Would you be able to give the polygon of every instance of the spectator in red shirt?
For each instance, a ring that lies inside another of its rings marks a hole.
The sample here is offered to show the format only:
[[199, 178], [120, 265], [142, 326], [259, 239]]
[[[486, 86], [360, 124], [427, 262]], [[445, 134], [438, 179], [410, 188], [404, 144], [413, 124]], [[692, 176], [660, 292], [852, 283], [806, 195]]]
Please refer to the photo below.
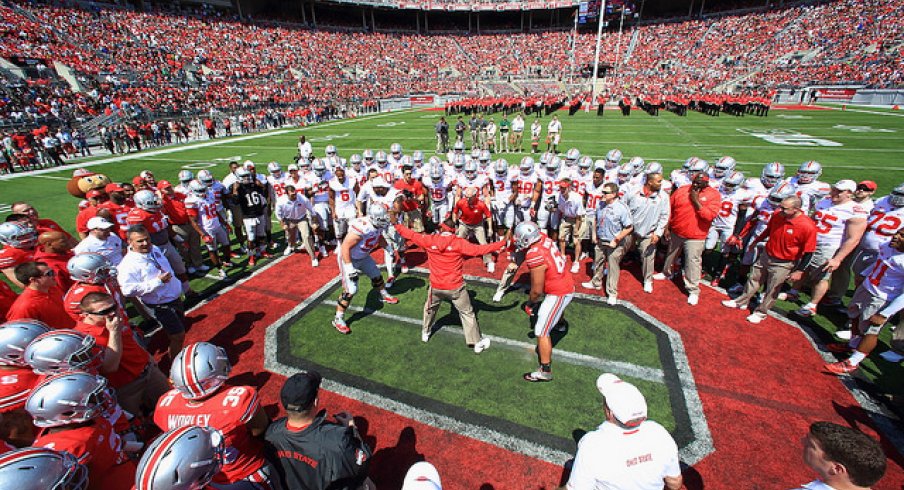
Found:
[[671, 274], [673, 264], [679, 253], [683, 250], [684, 258], [684, 283], [689, 295], [687, 301], [691, 305], [697, 305], [699, 298], [699, 284], [702, 272], [702, 257], [705, 239], [714, 220], [720, 210], [721, 196], [718, 190], [710, 186], [708, 176], [702, 172], [692, 176], [692, 184], [678, 189], [671, 195], [671, 214], [669, 228], [670, 234], [668, 254], [661, 273], [654, 275], [654, 279], [664, 279]]
[[403, 177], [394, 183], [394, 187], [399, 190], [403, 197], [400, 204], [403, 224], [416, 232], [423, 232], [424, 230], [422, 209], [424, 209], [426, 192], [424, 187], [420, 180], [414, 178], [413, 173], [412, 166], [408, 165], [402, 165], [402, 172]]
[[10, 308], [6, 317], [8, 321], [23, 319], [33, 319], [41, 321], [55, 329], [72, 328], [74, 322], [66, 312], [62, 300], [63, 294], [56, 284], [53, 270], [42, 262], [27, 262], [16, 266], [15, 271], [17, 279], [26, 286]]
[[[492, 236], [492, 215], [485, 202], [478, 198], [478, 190], [474, 188], [467, 188], [464, 193], [464, 197], [458, 201], [453, 209], [452, 218], [457, 225], [457, 236], [466, 239], [473, 233], [479, 244], [483, 245], [487, 243], [487, 230]], [[482, 257], [489, 273], [494, 273], [495, 265], [492, 255], [488, 253]]]
[[66, 235], [61, 232], [54, 231], [50, 232], [45, 232], [40, 235], [38, 241], [38, 246], [35, 251], [34, 260], [44, 263], [53, 271], [57, 285], [61, 291], [67, 291], [72, 286], [72, 282], [67, 266], [69, 259], [73, 258], [73, 253], [68, 244], [68, 239]]
[[435, 235], [424, 235], [398, 224], [394, 226], [402, 237], [420, 247], [426, 252], [430, 274], [430, 286], [424, 309], [422, 329], [422, 341], [427, 342], [431, 335], [436, 313], [443, 300], [448, 300], [454, 305], [460, 316], [466, 343], [478, 354], [490, 346], [490, 339], [482, 337], [463, 277], [463, 257], [473, 257], [499, 251], [506, 245], [504, 240], [489, 244], [475, 245], [453, 234], [454, 223], [448, 218], [441, 226], [441, 231]]

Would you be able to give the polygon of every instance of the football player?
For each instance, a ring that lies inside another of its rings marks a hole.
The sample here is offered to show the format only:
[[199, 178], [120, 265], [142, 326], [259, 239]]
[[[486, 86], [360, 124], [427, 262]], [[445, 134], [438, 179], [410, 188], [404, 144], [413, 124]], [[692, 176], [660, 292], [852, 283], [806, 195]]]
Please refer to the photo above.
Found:
[[0, 253], [0, 269], [9, 281], [20, 288], [24, 288], [23, 284], [17, 280], [14, 273], [15, 267], [23, 263], [32, 261], [38, 236], [33, 227], [23, 222], [5, 222], [0, 225], [0, 244], [4, 245]]
[[247, 239], [246, 248], [249, 259], [248, 266], [254, 267], [259, 256], [266, 258], [271, 257], [266, 248], [266, 226], [264, 222], [270, 219], [267, 214], [268, 205], [267, 198], [267, 187], [259, 180], [254, 178], [251, 172], [243, 167], [236, 171], [237, 180], [233, 185], [232, 193], [238, 199], [243, 218], [243, 225]]
[[0, 424], [0, 441], [7, 441], [19, 446], [31, 445], [34, 438], [34, 431], [30, 415], [25, 410], [25, 403], [34, 386], [39, 382], [39, 377], [28, 364], [25, 355], [26, 349], [35, 339], [51, 330], [49, 326], [36, 320], [16, 320], [0, 324], [0, 377], [3, 381], [0, 385], [0, 414], [3, 418], [3, 424]]
[[537, 225], [543, 230], [549, 230], [549, 234], [555, 239], [557, 233], [559, 222], [559, 214], [556, 209], [556, 204], [558, 197], [559, 187], [559, 183], [561, 176], [561, 160], [559, 157], [552, 155], [546, 165], [545, 170], [539, 170], [539, 184], [534, 192], [534, 199], [539, 205], [536, 213]]
[[516, 195], [514, 191], [518, 177], [518, 171], [509, 168], [508, 163], [505, 159], [500, 158], [494, 163], [493, 172], [490, 177], [491, 201], [492, 220], [496, 225], [497, 235], [500, 237], [507, 236], [509, 231], [513, 228], [515, 219], [514, 203]]
[[[134, 479], [134, 490], [206, 489], [214, 477], [226, 463], [226, 457], [222, 434], [210, 427], [186, 426], [172, 430], [161, 435], [151, 443], [139, 462]], [[254, 488], [250, 484], [241, 488]], [[256, 488], [270, 488], [259, 486]]]
[[707, 171], [710, 178], [710, 186], [720, 190], [723, 179], [730, 175], [735, 170], [736, 162], [734, 158], [730, 156], [724, 156], [719, 159], [720, 160]]
[[359, 191], [359, 186], [354, 176], [349, 173], [344, 166], [340, 165], [333, 170], [334, 176], [328, 183], [329, 191], [329, 205], [334, 221], [333, 226], [337, 241], [341, 242], [347, 233], [349, 222], [357, 217], [356, 205], [357, 195]]
[[822, 167], [820, 163], [816, 161], [808, 161], [801, 164], [798, 169], [797, 174], [789, 180], [789, 182], [803, 202], [802, 209], [806, 214], [812, 214], [815, 209], [815, 205], [821, 200], [830, 194], [831, 188], [829, 184], [818, 180], [822, 172]]
[[312, 173], [309, 179], [311, 191], [310, 199], [315, 213], [319, 219], [312, 222], [317, 243], [317, 247], [322, 258], [328, 257], [328, 253], [326, 245], [331, 233], [330, 228], [333, 222], [333, 217], [330, 205], [330, 192], [329, 181], [333, 178], [333, 174], [326, 168], [326, 164], [320, 159], [315, 159], [312, 163]]
[[[207, 248], [212, 266], [219, 269], [219, 278], [226, 279], [226, 269], [233, 266], [230, 259], [230, 243], [228, 234], [214, 200], [212, 192], [204, 184], [197, 180], [189, 182], [190, 193], [185, 200], [185, 204], [191, 225], [199, 235]], [[280, 183], [280, 188], [283, 193], [285, 188]], [[220, 251], [222, 258], [216, 253]]]
[[713, 221], [704, 244], [705, 251], [713, 252], [716, 246], [721, 244], [721, 251], [716, 271], [718, 271], [712, 282], [713, 286], [717, 286], [740, 251], [740, 247], [733, 246], [728, 243], [730, 237], [738, 234], [744, 224], [746, 212], [751, 203], [751, 197], [747, 191], [740, 186], [745, 182], [745, 176], [740, 172], [732, 171], [728, 174], [723, 176], [720, 190], [721, 198], [720, 210]]
[[[88, 488], [88, 471], [74, 455], [64, 451], [56, 451], [52, 449], [30, 447], [19, 449], [9, 448], [7, 452], [0, 447], [0, 487], [7, 488], [15, 488], [19, 490], [44, 490], [48, 489], [73, 490], [84, 490]], [[4, 444], [0, 440], [0, 446]]]

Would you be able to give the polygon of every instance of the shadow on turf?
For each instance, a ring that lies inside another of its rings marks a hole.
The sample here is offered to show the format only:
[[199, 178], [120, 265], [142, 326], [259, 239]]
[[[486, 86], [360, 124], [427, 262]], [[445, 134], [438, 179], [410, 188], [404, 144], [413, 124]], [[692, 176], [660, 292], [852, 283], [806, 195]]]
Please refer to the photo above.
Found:
[[[378, 488], [396, 489], [402, 487], [405, 475], [412, 464], [425, 460], [425, 456], [417, 451], [417, 438], [415, 430], [410, 426], [405, 426], [400, 432], [395, 446], [383, 448], [375, 452], [371, 460], [371, 478], [377, 484]], [[372, 438], [368, 437], [364, 440], [370, 444]], [[358, 416], [354, 422], [358, 425]]]

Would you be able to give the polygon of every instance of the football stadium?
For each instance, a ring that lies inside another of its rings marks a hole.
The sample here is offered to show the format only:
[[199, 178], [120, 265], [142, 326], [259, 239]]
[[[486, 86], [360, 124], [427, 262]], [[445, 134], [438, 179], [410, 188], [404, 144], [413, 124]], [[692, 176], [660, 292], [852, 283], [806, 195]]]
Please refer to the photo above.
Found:
[[904, 66], [904, 2], [899, 0], [774, 2], [703, 0], [331, 0], [7, 1], [0, 3], [0, 330], [0, 489], [557, 489], [902, 488], [904, 481]]

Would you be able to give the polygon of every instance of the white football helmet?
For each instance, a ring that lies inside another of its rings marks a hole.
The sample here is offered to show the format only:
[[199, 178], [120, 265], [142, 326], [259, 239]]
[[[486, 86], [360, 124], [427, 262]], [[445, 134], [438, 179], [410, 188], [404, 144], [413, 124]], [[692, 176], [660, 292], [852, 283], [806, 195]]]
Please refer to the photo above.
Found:
[[456, 153], [463, 153], [465, 148], [464, 143], [461, 141], [456, 141], [453, 146], [453, 151]]
[[365, 166], [369, 166], [374, 162], [375, 158], [375, 154], [373, 150], [369, 149], [365, 149], [362, 154], [363, 162]]
[[802, 184], [808, 184], [814, 182], [819, 178], [822, 172], [822, 167], [820, 163], [816, 161], [807, 161], [800, 165], [797, 172], [798, 182]]
[[767, 188], [771, 188], [778, 184], [782, 180], [784, 179], [785, 173], [785, 168], [780, 162], [773, 162], [766, 165], [763, 169], [761, 175], [761, 183]]
[[554, 156], [546, 163], [546, 169], [547, 175], [552, 176], [557, 176], [560, 170], [561, 166], [561, 160], [558, 156]]
[[609, 170], [613, 169], [619, 166], [620, 163], [623, 156], [621, 151], [617, 149], [611, 149], [607, 154], [605, 158], [605, 169]]
[[494, 171], [498, 177], [507, 177], [509, 168], [508, 163], [504, 158], [500, 158], [495, 161], [494, 166]]
[[386, 153], [381, 150], [376, 152], [375, 157], [376, 162], [379, 166], [384, 167], [388, 164], [388, 157]]
[[545, 152], [540, 155], [539, 160], [540, 167], [541, 167], [545, 168], [554, 156], [553, 153], [549, 152]]
[[355, 170], [359, 170], [362, 163], [362, 156], [359, 154], [353, 154], [349, 157], [349, 161], [352, 166]]
[[478, 166], [477, 161], [471, 160], [465, 164], [464, 171], [466, 177], [470, 179], [477, 178]]
[[321, 159], [314, 159], [312, 166], [312, 170], [317, 177], [323, 177], [326, 172], [326, 166]]
[[431, 180], [435, 183], [440, 183], [442, 180], [444, 175], [444, 171], [443, 167], [441, 163], [432, 163], [430, 173]]
[[192, 180], [189, 184], [189, 188], [192, 194], [198, 197], [206, 197], [208, 192], [208, 187], [204, 184], [198, 180]]
[[520, 172], [523, 176], [527, 176], [531, 174], [534, 170], [535, 166], [535, 162], [532, 157], [526, 156], [522, 158], [522, 159], [519, 165]]
[[227, 356], [225, 349], [207, 342], [198, 342], [187, 346], [174, 358], [170, 373], [170, 379], [174, 387], [187, 399], [196, 399], [203, 398], [215, 392], [228, 378], [232, 367]]
[[270, 174], [278, 178], [282, 173], [282, 168], [279, 163], [275, 161], [269, 162], [267, 167]]
[[0, 224], [0, 241], [4, 246], [18, 248], [33, 248], [38, 241], [38, 234], [31, 225], [9, 221], [9, 222]]
[[478, 148], [473, 148], [471, 151], [470, 156], [470, 160], [475, 161], [479, 160], [481, 154], [481, 150]]
[[93, 252], [86, 252], [74, 256], [67, 262], [67, 269], [71, 278], [78, 282], [93, 284], [102, 284], [117, 275], [117, 269], [103, 255]]
[[900, 184], [892, 190], [892, 191], [889, 195], [889, 202], [892, 206], [899, 207], [904, 207], [904, 184]]
[[162, 207], [162, 203], [156, 194], [150, 190], [142, 190], [134, 193], [133, 199], [136, 206], [140, 209], [150, 212], [158, 212]]
[[708, 161], [704, 160], [694, 157], [693, 157], [686, 162], [687, 165], [688, 163], [687, 172], [690, 176], [697, 173], [705, 172], [708, 168]]
[[593, 166], [593, 159], [589, 156], [583, 156], [578, 159], [577, 164], [580, 172], [582, 175], [587, 173]]
[[198, 172], [197, 176], [197, 180], [198, 180], [206, 186], [209, 187], [213, 184], [215, 180], [211, 172], [207, 169], [203, 169]]
[[368, 209], [368, 216], [375, 227], [379, 229], [386, 229], [390, 224], [390, 218], [388, 210], [382, 205], [377, 204]]
[[576, 148], [571, 148], [566, 152], [565, 159], [565, 164], [568, 168], [574, 166], [581, 157], [580, 151]]
[[27, 348], [32, 341], [41, 335], [51, 330], [49, 326], [37, 320], [26, 319], [16, 320], [0, 324], [0, 365], [24, 367], [28, 366], [24, 356]]
[[46, 448], [28, 447], [19, 449], [0, 455], [0, 488], [4, 488], [20, 490], [83, 490], [88, 488], [88, 471], [86, 467], [79, 463], [78, 459], [70, 453]]
[[32, 390], [26, 402], [25, 408], [33, 418], [33, 423], [39, 427], [53, 427], [85, 422], [91, 420], [104, 413], [116, 403], [108, 388], [108, 382], [103, 376], [77, 371], [49, 377]]
[[96, 346], [95, 338], [75, 330], [65, 329], [58, 329], [40, 335], [29, 344], [25, 352], [25, 360], [37, 374], [48, 375], [67, 373], [73, 371], [82, 370], [89, 371], [97, 368], [93, 364], [99, 359], [101, 352]]
[[524, 250], [536, 242], [541, 239], [541, 231], [536, 223], [529, 221], [523, 221], [515, 227], [513, 234], [514, 245], [517, 250]]
[[630, 162], [619, 165], [617, 173], [617, 179], [619, 184], [623, 184], [629, 181], [633, 175], [633, 167]]
[[491, 153], [487, 150], [481, 150], [478, 160], [481, 168], [487, 168], [491, 159]]
[[219, 431], [212, 428], [189, 425], [177, 428], [162, 434], [149, 445], [139, 462], [135, 476], [135, 490], [200, 490], [206, 488], [210, 481], [221, 469], [226, 459], [223, 437]]
[[178, 180], [184, 185], [191, 181], [194, 177], [193, 173], [189, 170], [181, 170], [178, 174]]
[[392, 143], [390, 146], [390, 152], [394, 157], [399, 158], [402, 153], [402, 147], [400, 143]]
[[735, 191], [739, 186], [745, 182], [745, 177], [743, 173], [736, 171], [732, 171], [731, 173], [727, 174], [721, 182], [722, 188], [725, 193], [730, 193]]
[[436, 165], [442, 165], [443, 163], [441, 158], [437, 156], [434, 155], [429, 158], [428, 163], [428, 164], [431, 168]]
[[734, 158], [730, 156], [723, 156], [715, 165], [713, 169], [713, 175], [717, 178], [721, 178], [725, 176], [730, 174], [734, 170], [736, 166], [736, 162]]
[[453, 159], [453, 165], [456, 170], [460, 172], [464, 169], [466, 160], [464, 155], [455, 155]]
[[327, 145], [325, 148], [325, 154], [328, 158], [329, 157], [337, 156], [337, 148], [336, 146], [331, 144], [332, 145]]
[[420, 150], [417, 150], [413, 152], [411, 156], [411, 160], [415, 166], [419, 167], [423, 165], [424, 159], [424, 152]]

